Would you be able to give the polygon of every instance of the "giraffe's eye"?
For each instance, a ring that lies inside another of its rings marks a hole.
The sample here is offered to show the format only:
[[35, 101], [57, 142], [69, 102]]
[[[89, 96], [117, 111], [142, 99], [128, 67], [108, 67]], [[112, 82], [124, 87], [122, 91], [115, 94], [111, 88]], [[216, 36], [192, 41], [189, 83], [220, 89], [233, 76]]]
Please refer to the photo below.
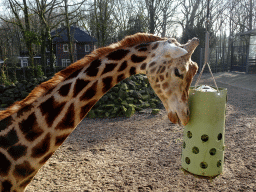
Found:
[[185, 78], [184, 77], [182, 73], [181, 75], [179, 71], [178, 68], [175, 68], [175, 76], [181, 79]]

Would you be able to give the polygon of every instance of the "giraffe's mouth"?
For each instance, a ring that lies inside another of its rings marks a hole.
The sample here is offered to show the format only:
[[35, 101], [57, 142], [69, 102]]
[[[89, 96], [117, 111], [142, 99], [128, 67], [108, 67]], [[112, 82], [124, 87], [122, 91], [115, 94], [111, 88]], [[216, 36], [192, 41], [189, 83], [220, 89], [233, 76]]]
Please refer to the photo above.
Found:
[[169, 112], [168, 115], [169, 120], [173, 123], [176, 124], [183, 125], [183, 126], [187, 125], [187, 124], [189, 120], [189, 116], [185, 117], [187, 118], [182, 119], [179, 117], [177, 112], [172, 113], [174, 112]]

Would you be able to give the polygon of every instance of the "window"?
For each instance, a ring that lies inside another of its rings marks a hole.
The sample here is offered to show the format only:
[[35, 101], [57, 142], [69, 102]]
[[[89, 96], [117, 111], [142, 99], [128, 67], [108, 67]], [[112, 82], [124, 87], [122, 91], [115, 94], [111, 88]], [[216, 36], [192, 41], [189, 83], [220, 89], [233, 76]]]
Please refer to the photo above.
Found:
[[48, 67], [50, 64], [50, 59], [47, 59], [47, 63], [46, 61]]
[[90, 48], [89, 44], [86, 44], [85, 47], [85, 52], [90, 52]]
[[28, 59], [22, 59], [21, 62], [22, 67], [28, 67]]
[[63, 44], [63, 52], [68, 52], [68, 44]]
[[70, 63], [70, 59], [62, 59], [62, 67], [67, 67]]

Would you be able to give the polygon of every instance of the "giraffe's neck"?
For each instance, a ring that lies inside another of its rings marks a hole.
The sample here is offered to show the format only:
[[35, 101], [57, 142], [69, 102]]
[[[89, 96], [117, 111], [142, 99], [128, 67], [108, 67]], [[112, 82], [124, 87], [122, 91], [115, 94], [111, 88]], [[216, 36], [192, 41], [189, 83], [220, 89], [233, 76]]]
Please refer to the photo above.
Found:
[[[97, 101], [110, 89], [120, 81], [128, 77], [137, 73], [145, 73], [146, 66], [149, 61], [155, 55], [149, 50], [150, 42], [142, 45], [122, 49], [118, 49], [104, 56], [94, 60], [86, 66], [74, 71], [64, 80], [57, 84], [37, 99], [32, 103], [24, 106], [21, 110], [0, 121], [0, 158], [2, 163], [0, 165], [0, 182], [2, 182], [2, 189], [10, 189], [15, 186], [17, 191], [22, 191], [41, 167], [52, 155], [85, 116]], [[78, 61], [83, 63], [83, 60]]]

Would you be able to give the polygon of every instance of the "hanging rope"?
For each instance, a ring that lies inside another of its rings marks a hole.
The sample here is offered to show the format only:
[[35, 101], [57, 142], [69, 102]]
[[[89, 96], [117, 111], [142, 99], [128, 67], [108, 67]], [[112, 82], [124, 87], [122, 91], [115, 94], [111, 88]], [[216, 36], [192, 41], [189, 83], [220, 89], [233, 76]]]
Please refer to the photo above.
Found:
[[208, 64], [209, 58], [209, 54], [210, 50], [209, 45], [209, 39], [210, 35], [208, 31], [209, 15], [209, 1], [211, 0], [208, 0], [207, 11], [206, 31], [205, 40], [205, 55], [204, 64], [199, 75], [195, 84], [195, 86], [196, 88], [202, 75], [205, 67], [207, 65], [209, 69], [209, 71], [211, 75], [218, 92], [219, 92], [219, 90], [217, 84], [210, 67], [209, 62]]

